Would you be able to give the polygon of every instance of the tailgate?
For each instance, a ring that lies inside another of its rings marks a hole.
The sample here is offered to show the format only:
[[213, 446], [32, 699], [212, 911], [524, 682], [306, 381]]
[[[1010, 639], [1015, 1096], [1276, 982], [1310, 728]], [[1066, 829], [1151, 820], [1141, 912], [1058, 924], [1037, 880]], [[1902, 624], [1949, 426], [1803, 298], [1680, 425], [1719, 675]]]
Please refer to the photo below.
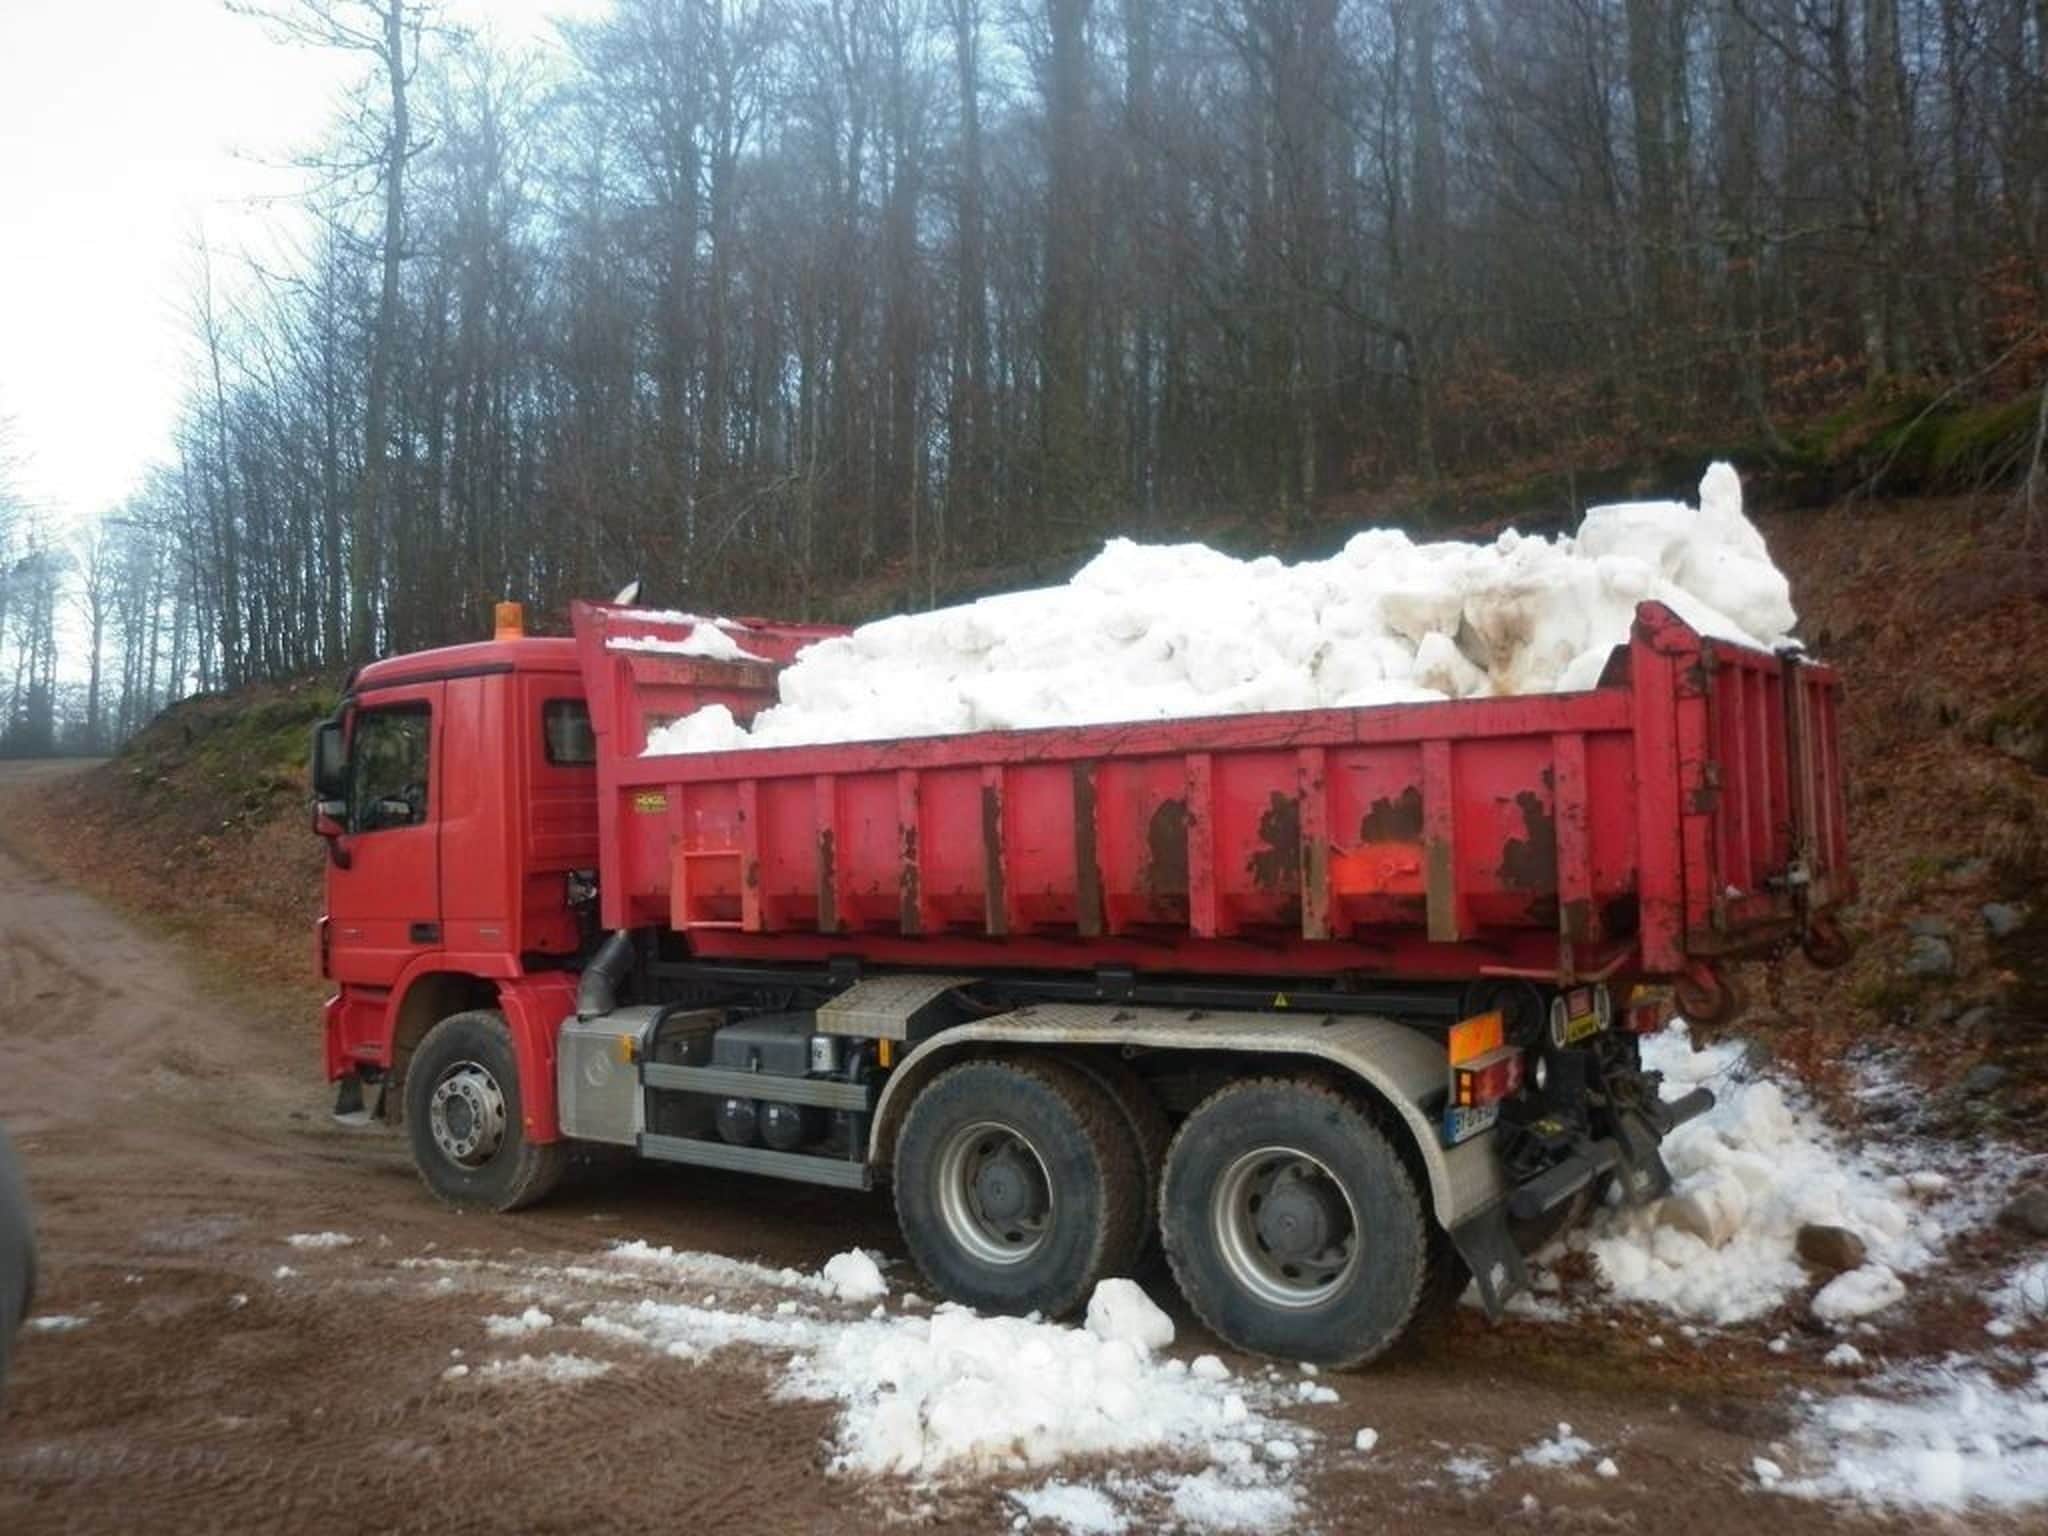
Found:
[[1712, 640], [1702, 645], [1699, 695], [1680, 699], [1680, 756], [1699, 751], [1698, 792], [1684, 808], [1683, 857], [1687, 953], [1696, 956], [1755, 953], [1803, 933], [1812, 916], [1839, 905], [1852, 894], [1838, 725], [1841, 684], [1833, 669], [1791, 653], [1775, 654]]

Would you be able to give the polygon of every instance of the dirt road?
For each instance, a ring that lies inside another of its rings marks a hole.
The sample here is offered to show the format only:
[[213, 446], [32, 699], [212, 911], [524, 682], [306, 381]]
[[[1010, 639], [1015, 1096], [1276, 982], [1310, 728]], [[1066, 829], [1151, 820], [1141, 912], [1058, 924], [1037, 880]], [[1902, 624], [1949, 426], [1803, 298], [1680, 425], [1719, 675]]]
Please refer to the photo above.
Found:
[[[673, 1277], [604, 1265], [608, 1244], [627, 1238], [806, 1268], [856, 1243], [900, 1255], [888, 1203], [722, 1175], [652, 1171], [577, 1187], [541, 1211], [503, 1219], [452, 1215], [426, 1197], [393, 1133], [342, 1130], [327, 1119], [314, 1018], [228, 1004], [208, 989], [206, 964], [142, 933], [92, 900], [0, 853], [0, 1114], [21, 1146], [39, 1207], [45, 1269], [40, 1311], [82, 1322], [24, 1335], [0, 1436], [0, 1533], [131, 1530], [344, 1532], [851, 1531], [901, 1516], [959, 1531], [1008, 1530], [1015, 1514], [1000, 1477], [919, 1488], [831, 1472], [832, 1409], [773, 1397], [781, 1361], [736, 1347], [693, 1362], [576, 1342], [613, 1369], [588, 1383], [488, 1379], [486, 1362], [520, 1351], [487, 1338], [480, 1319], [544, 1299], [660, 1293]], [[1307, 1529], [1455, 1528], [1696, 1530], [1833, 1528], [1841, 1512], [1755, 1492], [1750, 1459], [1788, 1429], [1787, 1377], [1754, 1340], [1695, 1350], [1650, 1347], [1629, 1327], [1484, 1326], [1467, 1316], [1408, 1360], [1334, 1382], [1341, 1400], [1299, 1412], [1331, 1449], [1302, 1463]], [[1620, 1477], [1528, 1466], [1515, 1458], [1565, 1421], [1616, 1459]], [[1461, 1481], [1446, 1468], [1459, 1455], [1486, 1461], [1490, 1479]], [[348, 1233], [349, 1246], [293, 1247], [288, 1235]], [[1179, 1354], [1214, 1347], [1181, 1315]], [[1370, 1458], [1347, 1450], [1361, 1424], [1382, 1436]], [[479, 1369], [447, 1379], [453, 1350]]]

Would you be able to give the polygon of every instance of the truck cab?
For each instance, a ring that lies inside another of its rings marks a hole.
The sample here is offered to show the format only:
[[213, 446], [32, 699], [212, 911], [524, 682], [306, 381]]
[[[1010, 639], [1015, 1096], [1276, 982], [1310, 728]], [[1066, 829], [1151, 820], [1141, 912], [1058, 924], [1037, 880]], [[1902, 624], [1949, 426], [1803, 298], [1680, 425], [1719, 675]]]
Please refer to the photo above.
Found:
[[336, 986], [325, 1008], [328, 1076], [344, 1084], [345, 1113], [360, 1109], [361, 1084], [386, 1082], [429, 1026], [463, 1007], [500, 1007], [503, 995], [567, 994], [586, 938], [579, 905], [591, 888], [597, 857], [596, 750], [573, 641], [523, 635], [514, 620], [492, 640], [381, 660], [353, 674], [336, 714], [319, 728], [315, 749], [316, 826], [328, 849], [325, 909], [317, 929], [320, 972]]

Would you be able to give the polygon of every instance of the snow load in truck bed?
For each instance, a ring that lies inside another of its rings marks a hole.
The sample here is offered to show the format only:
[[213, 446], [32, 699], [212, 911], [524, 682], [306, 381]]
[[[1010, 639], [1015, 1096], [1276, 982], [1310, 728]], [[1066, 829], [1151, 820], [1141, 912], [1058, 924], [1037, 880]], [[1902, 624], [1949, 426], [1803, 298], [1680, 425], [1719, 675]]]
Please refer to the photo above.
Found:
[[1507, 531], [1491, 544], [1415, 543], [1399, 530], [1361, 531], [1333, 559], [1289, 565], [1271, 556], [1244, 562], [1198, 544], [1147, 546], [1115, 538], [1065, 586], [1000, 595], [950, 609], [884, 619], [812, 646], [779, 676], [779, 700], [745, 727], [722, 704], [703, 708], [651, 734], [648, 755], [1583, 689], [1594, 686], [1612, 647], [1626, 640], [1637, 603], [1658, 599], [1704, 635], [1771, 647], [1795, 624], [1787, 583], [1743, 509], [1740, 481], [1729, 464], [1715, 463], [1700, 483], [1700, 505], [1645, 501], [1590, 509], [1575, 537], [1529, 538]]

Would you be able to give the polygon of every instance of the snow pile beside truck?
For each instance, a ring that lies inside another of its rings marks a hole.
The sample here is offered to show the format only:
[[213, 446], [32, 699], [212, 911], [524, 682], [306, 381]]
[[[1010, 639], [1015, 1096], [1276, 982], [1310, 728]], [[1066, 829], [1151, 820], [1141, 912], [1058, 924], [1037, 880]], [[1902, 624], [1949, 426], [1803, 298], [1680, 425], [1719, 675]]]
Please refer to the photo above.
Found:
[[648, 755], [982, 731], [1579, 690], [1594, 687], [1614, 645], [1625, 642], [1638, 603], [1660, 600], [1703, 635], [1772, 648], [1796, 623], [1787, 582], [1743, 510], [1740, 480], [1728, 464], [1715, 464], [1700, 483], [1700, 505], [1645, 501], [1590, 509], [1576, 537], [1530, 538], [1506, 531], [1493, 544], [1415, 543], [1398, 530], [1361, 531], [1333, 559], [1288, 565], [1271, 556], [1244, 562], [1198, 544], [1151, 546], [1114, 539], [1065, 586], [996, 596], [958, 607], [882, 620], [807, 648], [779, 677], [779, 701], [742, 726], [724, 704], [710, 704], [652, 733]]
[[1838, 1323], [1897, 1301], [1904, 1293], [1896, 1278], [1932, 1265], [1950, 1234], [1977, 1214], [1982, 1202], [1941, 1199], [1947, 1182], [1917, 1169], [1904, 1174], [1843, 1146], [1811, 1109], [1770, 1079], [1743, 1079], [1744, 1043], [1736, 1039], [1694, 1051], [1679, 1027], [1644, 1041], [1644, 1065], [1663, 1074], [1667, 1095], [1708, 1084], [1718, 1096], [1714, 1109], [1670, 1134], [1662, 1150], [1675, 1181], [1671, 1195], [1649, 1207], [1603, 1212], [1582, 1238], [1616, 1298], [1724, 1326], [1760, 1317], [1812, 1282], [1797, 1253], [1798, 1234], [1808, 1224], [1846, 1229], [1865, 1245], [1866, 1263], [1836, 1279], [1814, 1305], [1822, 1320]]

